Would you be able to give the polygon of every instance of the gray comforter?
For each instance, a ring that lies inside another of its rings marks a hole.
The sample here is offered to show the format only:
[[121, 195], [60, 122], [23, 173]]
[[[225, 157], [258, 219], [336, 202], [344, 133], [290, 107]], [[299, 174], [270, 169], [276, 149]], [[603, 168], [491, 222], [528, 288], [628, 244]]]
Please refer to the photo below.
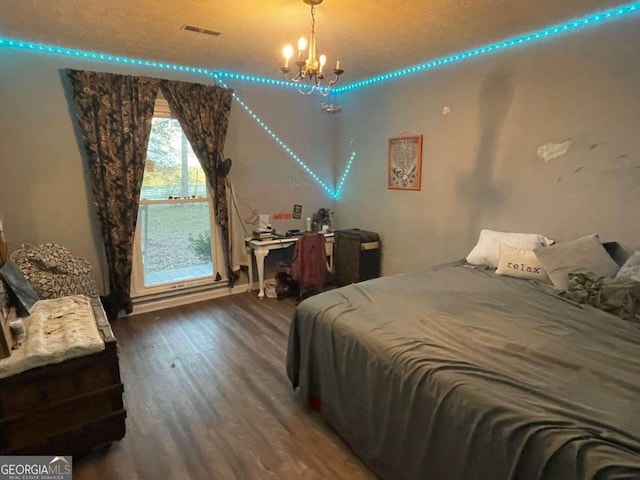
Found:
[[557, 296], [550, 287], [469, 267], [459, 263], [438, 266], [428, 271], [376, 279], [320, 294], [299, 304], [291, 326], [287, 362], [288, 376], [303, 398], [320, 397], [323, 415], [353, 449], [380, 477], [391, 479], [536, 479], [640, 478], [640, 327], [598, 310]]

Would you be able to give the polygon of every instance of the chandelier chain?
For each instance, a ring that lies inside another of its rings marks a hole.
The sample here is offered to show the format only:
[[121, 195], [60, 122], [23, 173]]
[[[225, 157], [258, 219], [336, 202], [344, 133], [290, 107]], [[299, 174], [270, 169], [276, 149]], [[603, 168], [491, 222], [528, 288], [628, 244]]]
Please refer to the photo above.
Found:
[[312, 16], [311, 25], [311, 36], [309, 50], [309, 59], [312, 60], [316, 59], [316, 54], [315, 27], [315, 5], [311, 5], [311, 18]]

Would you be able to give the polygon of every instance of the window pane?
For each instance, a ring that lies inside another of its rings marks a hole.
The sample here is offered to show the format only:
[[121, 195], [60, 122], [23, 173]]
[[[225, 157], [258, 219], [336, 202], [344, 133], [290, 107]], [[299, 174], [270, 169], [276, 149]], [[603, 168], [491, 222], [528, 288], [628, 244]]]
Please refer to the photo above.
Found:
[[153, 204], [140, 206], [139, 215], [140, 235], [145, 287], [165, 283], [207, 277], [213, 275], [213, 267], [211, 255], [211, 230], [209, 204], [206, 200], [195, 203]]
[[207, 199], [205, 175], [176, 119], [154, 117], [150, 136], [138, 218], [144, 282], [145, 287], [168, 283], [209, 277], [213, 277], [211, 216]]
[[142, 199], [166, 199], [170, 197], [179, 197], [184, 198], [196, 196], [206, 197], [206, 181], [204, 173], [188, 141], [184, 135], [178, 121], [171, 118], [160, 118], [154, 117], [148, 146], [147, 159], [141, 194]]

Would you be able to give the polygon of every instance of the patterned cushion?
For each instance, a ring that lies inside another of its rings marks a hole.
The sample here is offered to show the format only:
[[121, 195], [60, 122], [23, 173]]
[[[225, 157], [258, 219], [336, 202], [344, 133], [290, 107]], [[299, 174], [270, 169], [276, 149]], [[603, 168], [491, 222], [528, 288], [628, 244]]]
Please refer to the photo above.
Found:
[[36, 246], [28, 245], [12, 253], [11, 258], [19, 267], [38, 295], [40, 299], [49, 299], [77, 294], [81, 294], [91, 297], [98, 296], [98, 290], [92, 272], [92, 267], [87, 261], [77, 257], [64, 247], [56, 244], [48, 243]]
[[629, 257], [617, 273], [615, 278], [620, 278], [625, 277], [640, 282], [640, 250], [637, 250]]

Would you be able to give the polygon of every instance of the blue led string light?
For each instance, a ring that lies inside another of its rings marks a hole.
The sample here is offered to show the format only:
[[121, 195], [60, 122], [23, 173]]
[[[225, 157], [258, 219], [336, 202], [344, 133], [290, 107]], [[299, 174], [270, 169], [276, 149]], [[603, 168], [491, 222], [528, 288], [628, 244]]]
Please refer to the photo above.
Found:
[[89, 59], [122, 64], [155, 68], [159, 69], [207, 75], [215, 74], [221, 78], [226, 78], [259, 84], [270, 86], [279, 86], [291, 88], [300, 88], [297, 84], [290, 82], [262, 77], [246, 75], [230, 72], [217, 72], [204, 68], [159, 62], [147, 60], [107, 54], [38, 43], [8, 38], [0, 37], [0, 47], [6, 47], [15, 48], [70, 57]]
[[337, 94], [386, 81], [414, 73], [433, 69], [440, 66], [457, 62], [469, 58], [522, 45], [537, 40], [555, 36], [616, 19], [640, 12], [640, 2], [635, 2], [625, 5], [547, 28], [527, 34], [522, 35], [474, 49], [468, 50], [421, 64], [405, 68], [332, 89], [332, 92]]
[[[222, 83], [220, 78], [228, 78], [267, 85], [288, 86], [297, 86], [289, 82], [225, 72], [214, 72], [207, 69], [152, 61], [86, 51], [11, 39], [0, 37], [0, 47], [9, 47], [72, 57], [90, 59], [109, 62], [168, 70], [207, 75], [215, 78]], [[260, 119], [254, 114], [248, 106], [234, 94], [235, 98], [268, 134], [331, 196], [335, 198], [339, 195], [346, 176], [346, 171], [343, 176], [338, 190], [334, 191], [324, 182]], [[348, 164], [349, 169], [355, 155], [355, 151]]]
[[[640, 0], [631, 3], [590, 15], [561, 24], [477, 48], [464, 51], [421, 64], [405, 68], [339, 87], [332, 88], [332, 92], [337, 94], [401, 77], [481, 55], [522, 45], [536, 40], [553, 37], [561, 34], [629, 16], [640, 12]], [[0, 47], [9, 47], [73, 57], [99, 60], [109, 62], [208, 75], [215, 75], [219, 78], [225, 78], [268, 86], [275, 86], [299, 89], [299, 85], [292, 82], [229, 72], [216, 72], [203, 68], [179, 65], [87, 51], [0, 37]]]
[[344, 184], [349, 173], [356, 156], [356, 152], [354, 150], [351, 155], [343, 173], [338, 184], [337, 188], [335, 192], [332, 196], [336, 199], [340, 198]]
[[[444, 57], [421, 64], [405, 68], [332, 89], [332, 93], [338, 94], [423, 71], [430, 70], [438, 67], [481, 55], [526, 44], [536, 40], [548, 38], [628, 16], [640, 12], [640, 0], [622, 6], [586, 16], [582, 18], [509, 39]], [[215, 78], [219, 81], [224, 78], [268, 86], [278, 86], [290, 88], [299, 88], [297, 84], [290, 82], [229, 72], [216, 72], [203, 68], [166, 63], [87, 51], [0, 37], [0, 47], [18, 48], [37, 52], [123, 64], [155, 68], [159, 69], [207, 75]], [[333, 198], [339, 198], [356, 155], [353, 151], [335, 191], [331, 190], [283, 141], [234, 94], [234, 98], [281, 147]]]
[[71, 57], [91, 59], [123, 64], [149, 67], [168, 70], [209, 75], [211, 71], [203, 68], [186, 66], [133, 58], [74, 49], [51, 45], [40, 44], [32, 42], [0, 37], [0, 47], [7, 47], [16, 48]]
[[[258, 77], [249, 75], [245, 75], [232, 72], [226, 72], [222, 71], [220, 72], [215, 72], [215, 76], [220, 79], [224, 78], [265, 85], [272, 85], [300, 89], [300, 84], [281, 80], [277, 80], [263, 77]], [[324, 95], [328, 94], [328, 89], [325, 87], [321, 87], [316, 90]]]
[[[256, 115], [247, 104], [243, 102], [234, 91], [232, 96], [244, 109], [263, 129], [284, 151], [300, 165], [307, 174], [333, 198], [337, 199], [341, 192], [348, 173], [355, 158], [355, 151], [351, 153], [351, 157], [341, 178], [338, 188], [333, 190], [322, 180], [318, 176], [288, 145], [284, 142], [263, 122], [261, 118]], [[223, 87], [228, 88], [226, 84], [220, 79], [219, 75], [214, 73], [210, 75]]]

